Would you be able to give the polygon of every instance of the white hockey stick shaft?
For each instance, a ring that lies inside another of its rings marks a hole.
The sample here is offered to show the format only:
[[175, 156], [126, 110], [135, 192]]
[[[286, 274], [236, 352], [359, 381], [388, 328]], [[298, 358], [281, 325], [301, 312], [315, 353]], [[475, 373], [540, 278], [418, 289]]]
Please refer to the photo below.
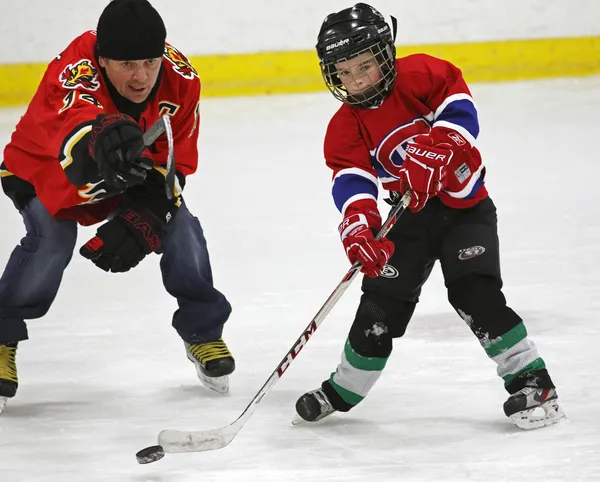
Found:
[[163, 115], [143, 134], [143, 147], [134, 155], [130, 158], [136, 158], [142, 153], [143, 149], [152, 145], [162, 134], [166, 135], [168, 148], [165, 180], [166, 178], [166, 184], [165, 186], [167, 198], [171, 200], [174, 196], [175, 182], [174, 140], [169, 115]]
[[165, 131], [167, 125], [171, 125], [167, 115], [163, 115], [154, 123], [147, 130], [143, 135], [144, 147], [148, 147], [152, 145]]
[[[158, 437], [158, 442], [167, 453], [199, 452], [219, 449], [228, 445], [242, 428], [254, 412], [257, 406], [268, 392], [282, 376], [323, 321], [360, 271], [360, 264], [355, 262], [323, 305], [271, 375], [242, 413], [234, 422], [227, 426], [212, 430], [202, 431], [189, 431], [167, 430], [161, 431]], [[410, 193], [406, 193], [402, 198], [391, 210], [385, 222], [375, 238], [379, 239], [386, 236], [400, 215], [404, 212], [411, 200]]]
[[169, 200], [173, 199], [175, 192], [175, 169], [174, 146], [173, 132], [168, 115], [163, 115], [163, 121], [165, 125], [165, 130], [168, 146], [168, 153], [166, 167], [166, 186], [165, 184], [166, 191], [166, 195]]

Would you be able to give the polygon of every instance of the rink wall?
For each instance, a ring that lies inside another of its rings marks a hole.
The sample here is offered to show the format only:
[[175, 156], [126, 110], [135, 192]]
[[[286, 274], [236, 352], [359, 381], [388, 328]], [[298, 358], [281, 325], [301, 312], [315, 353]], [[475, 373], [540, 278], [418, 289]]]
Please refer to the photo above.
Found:
[[[397, 44], [399, 56], [422, 52], [447, 59], [460, 66], [468, 82], [516, 80], [600, 73], [600, 3], [596, 0], [574, 0], [567, 12], [564, 0], [475, 0], [422, 0], [416, 5], [390, 0], [373, 0], [372, 4], [384, 13], [396, 16], [399, 22]], [[188, 55], [200, 74], [203, 86], [203, 96], [223, 96], [302, 92], [324, 90], [314, 47], [317, 30], [326, 14], [352, 5], [354, 1], [326, 0], [303, 0], [296, 2], [273, 0], [198, 2], [191, 0], [151, 0], [164, 18], [171, 43]], [[0, 38], [8, 48], [0, 51], [0, 106], [20, 105], [28, 102], [36, 88], [48, 62], [76, 36], [85, 30], [94, 28], [107, 0], [80, 2], [72, 0], [29, 0], [25, 2], [10, 2], [3, 10], [3, 21]]]

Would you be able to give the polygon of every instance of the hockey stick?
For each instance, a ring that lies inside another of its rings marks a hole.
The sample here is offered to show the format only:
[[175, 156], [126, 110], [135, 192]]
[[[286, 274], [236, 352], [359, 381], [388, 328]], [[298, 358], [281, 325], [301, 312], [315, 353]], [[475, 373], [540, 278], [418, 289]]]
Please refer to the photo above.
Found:
[[[144, 451], [162, 450], [167, 453], [197, 452], [221, 449], [230, 443], [249, 419], [262, 399], [282, 376], [323, 321], [360, 271], [360, 264], [355, 262], [297, 340], [271, 375], [242, 413], [234, 422], [227, 426], [212, 430], [202, 431], [190, 431], [162, 430], [158, 437], [159, 446], [150, 447]], [[410, 193], [407, 192], [398, 203], [393, 206], [385, 222], [374, 239], [380, 239], [386, 236], [398, 218], [406, 209], [411, 199]]]
[[165, 187], [166, 191], [166, 195], [169, 200], [173, 199], [175, 187], [175, 169], [174, 146], [173, 133], [168, 115], [163, 115], [162, 117], [165, 127], [166, 137], [167, 135], [168, 153], [166, 167], [166, 183]]
[[165, 180], [166, 182], [165, 188], [167, 197], [170, 201], [174, 196], [175, 180], [175, 170], [174, 147], [173, 133], [169, 116], [163, 115], [143, 134], [143, 146], [141, 147], [128, 158], [131, 159], [137, 159], [141, 154], [144, 149], [152, 145], [162, 134], [166, 134], [168, 149]]

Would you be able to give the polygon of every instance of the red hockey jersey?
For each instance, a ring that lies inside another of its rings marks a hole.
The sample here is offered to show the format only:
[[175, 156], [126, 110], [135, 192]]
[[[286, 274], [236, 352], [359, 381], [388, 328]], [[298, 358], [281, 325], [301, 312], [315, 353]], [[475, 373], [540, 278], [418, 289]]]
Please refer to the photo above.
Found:
[[[26, 112], [18, 124], [9, 144], [5, 148], [1, 173], [3, 189], [20, 209], [32, 196], [37, 196], [54, 217], [75, 219], [83, 225], [89, 225], [104, 220], [116, 206], [122, 197], [122, 192], [109, 187], [99, 176], [97, 167], [90, 158], [84, 160], [72, 155], [74, 147], [92, 128], [92, 123], [98, 114], [118, 112], [95, 54], [96, 37], [94, 31], [88, 31], [77, 38], [51, 62]], [[198, 137], [200, 81], [197, 73], [183, 54], [167, 43], [163, 59], [161, 73], [144, 111], [135, 119], [144, 132], [162, 115], [170, 114], [174, 137], [174, 151], [179, 181], [177, 188], [181, 188], [186, 175], [195, 172], [198, 160], [197, 141]], [[151, 148], [153, 159], [157, 166], [166, 164], [167, 144], [163, 134]]]
[[[325, 138], [324, 152], [327, 165], [333, 170], [333, 183], [332, 192], [335, 204], [342, 214], [354, 202], [365, 199], [377, 200], [380, 181], [384, 189], [391, 189], [390, 184], [398, 179], [398, 172], [404, 160], [406, 144], [417, 135], [429, 133], [434, 126], [443, 126], [458, 131], [473, 147], [479, 132], [477, 111], [469, 90], [459, 69], [448, 62], [423, 54], [416, 54], [396, 60], [397, 78], [393, 90], [378, 108], [354, 108], [346, 104], [342, 105], [330, 121]], [[480, 155], [476, 148], [472, 147], [472, 166], [449, 166], [450, 170], [457, 169], [456, 175], [460, 177], [460, 190], [454, 192], [446, 190], [439, 194], [440, 201], [451, 207], [460, 208], [473, 206], [488, 195], [483, 180], [485, 172]]]

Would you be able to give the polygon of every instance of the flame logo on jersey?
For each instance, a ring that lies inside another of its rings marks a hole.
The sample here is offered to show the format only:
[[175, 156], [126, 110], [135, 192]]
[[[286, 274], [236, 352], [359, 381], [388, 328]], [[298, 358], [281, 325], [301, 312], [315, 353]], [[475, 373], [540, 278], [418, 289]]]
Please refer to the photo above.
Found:
[[167, 44], [165, 47], [165, 52], [164, 56], [173, 64], [173, 70], [187, 79], [193, 79], [194, 76], [198, 78], [198, 74], [185, 55], [184, 55], [172, 46]]
[[98, 73], [96, 69], [88, 59], [83, 59], [74, 64], [69, 64], [62, 73], [59, 79], [63, 84], [63, 86], [69, 89], [75, 89], [80, 86], [85, 89], [94, 91], [98, 89], [100, 85], [97, 79]]
[[111, 197], [123, 191], [116, 190], [108, 186], [103, 179], [97, 182], [91, 182], [79, 187], [78, 194], [83, 201], [78, 204], [82, 205], [87, 204], [94, 204], [106, 198]]

